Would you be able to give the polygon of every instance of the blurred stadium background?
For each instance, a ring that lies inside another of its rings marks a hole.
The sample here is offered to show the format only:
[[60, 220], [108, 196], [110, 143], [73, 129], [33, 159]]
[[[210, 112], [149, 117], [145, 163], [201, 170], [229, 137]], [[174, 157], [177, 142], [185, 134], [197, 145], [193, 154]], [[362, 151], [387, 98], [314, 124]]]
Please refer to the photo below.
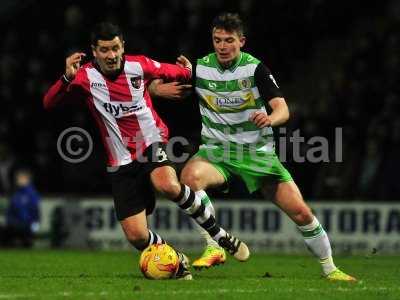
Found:
[[[332, 155], [335, 145], [335, 127], [342, 128], [343, 162], [298, 163], [293, 160], [291, 145], [287, 143], [287, 166], [307, 199], [325, 224], [339, 250], [368, 252], [375, 248], [390, 252], [399, 252], [400, 217], [398, 171], [400, 167], [399, 73], [400, 68], [399, 47], [400, 1], [337, 1], [317, 0], [303, 1], [271, 0], [260, 6], [260, 1], [180, 0], [152, 1], [126, 0], [66, 1], [3, 0], [0, 6], [2, 41], [0, 48], [0, 191], [0, 207], [4, 208], [13, 189], [12, 173], [21, 165], [33, 169], [36, 187], [43, 197], [41, 233], [43, 238], [35, 246], [122, 248], [126, 246], [113, 213], [110, 186], [106, 176], [103, 150], [89, 114], [84, 107], [74, 106], [48, 113], [42, 108], [42, 98], [49, 85], [64, 72], [65, 57], [73, 51], [82, 50], [90, 54], [89, 33], [93, 23], [105, 19], [119, 23], [125, 33], [126, 53], [141, 53], [158, 60], [173, 62], [181, 52], [193, 60], [211, 51], [210, 24], [214, 16], [223, 11], [238, 11], [247, 25], [247, 43], [244, 49], [262, 60], [269, 66], [283, 91], [292, 113], [290, 122], [286, 126], [287, 136], [298, 129], [306, 141], [314, 136], [327, 137]], [[228, 195], [214, 192], [221, 222], [250, 241], [255, 248], [280, 252], [304, 251], [305, 247], [295, 237], [294, 228], [272, 204], [259, 201], [259, 194], [249, 195], [238, 182]], [[82, 163], [72, 164], [63, 160], [57, 152], [56, 141], [61, 131], [74, 125], [90, 132], [95, 142], [93, 154]], [[165, 237], [189, 247], [198, 245], [198, 239], [192, 237], [191, 224], [177, 216], [177, 210], [161, 200], [152, 224]], [[171, 127], [185, 111], [185, 105], [157, 102], [156, 106]], [[301, 153], [306, 153], [310, 145], [301, 143]], [[232, 205], [227, 198], [237, 200]]]

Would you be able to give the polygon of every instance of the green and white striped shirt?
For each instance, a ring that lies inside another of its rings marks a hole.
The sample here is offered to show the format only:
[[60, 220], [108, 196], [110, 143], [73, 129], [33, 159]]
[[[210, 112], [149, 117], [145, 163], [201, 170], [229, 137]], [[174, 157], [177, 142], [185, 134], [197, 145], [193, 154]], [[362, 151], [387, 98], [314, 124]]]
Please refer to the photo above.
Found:
[[240, 146], [246, 149], [250, 147], [258, 151], [273, 152], [274, 148], [273, 132], [271, 127], [260, 129], [253, 123], [249, 121], [249, 116], [256, 111], [266, 111], [265, 103], [275, 97], [282, 97], [277, 85], [269, 70], [257, 59], [247, 53], [241, 52], [240, 56], [234, 65], [228, 69], [224, 69], [219, 65], [215, 52], [197, 60], [195, 72], [195, 88], [200, 100], [200, 111], [202, 119], [202, 147], [211, 147], [215, 145], [229, 145], [230, 149]]

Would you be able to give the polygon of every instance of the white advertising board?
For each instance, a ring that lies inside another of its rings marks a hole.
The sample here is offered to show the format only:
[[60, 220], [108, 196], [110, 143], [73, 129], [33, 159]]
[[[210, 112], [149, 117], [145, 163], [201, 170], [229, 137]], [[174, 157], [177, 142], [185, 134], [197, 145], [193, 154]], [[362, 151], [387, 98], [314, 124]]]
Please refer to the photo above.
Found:
[[[335, 253], [367, 253], [378, 251], [382, 253], [400, 253], [400, 204], [392, 203], [329, 202], [311, 202], [310, 205], [330, 237]], [[119, 224], [115, 217], [112, 199], [45, 199], [42, 203], [42, 216], [41, 229], [42, 233], [57, 230], [65, 236], [64, 246], [75, 247], [89, 247], [99, 249], [114, 249], [129, 248]], [[273, 204], [265, 201], [217, 201], [213, 202], [216, 209], [216, 219], [223, 227], [239, 237], [248, 244], [252, 251], [287, 253], [303, 253], [307, 251], [305, 247], [301, 236], [293, 222]], [[190, 219], [180, 211], [174, 203], [164, 200], [159, 200], [155, 211], [149, 219], [150, 227], [170, 243], [180, 248], [200, 251], [203, 242], [194, 225]]]

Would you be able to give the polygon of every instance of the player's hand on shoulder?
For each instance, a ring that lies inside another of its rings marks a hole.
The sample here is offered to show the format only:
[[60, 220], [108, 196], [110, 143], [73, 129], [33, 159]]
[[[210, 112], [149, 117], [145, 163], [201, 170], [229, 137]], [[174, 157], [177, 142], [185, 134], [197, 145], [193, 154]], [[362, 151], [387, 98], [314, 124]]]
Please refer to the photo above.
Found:
[[192, 65], [188, 58], [183, 55], [180, 55], [177, 59], [176, 64], [182, 67], [189, 69], [191, 72], [192, 70]]
[[68, 80], [73, 80], [75, 77], [77, 72], [80, 67], [82, 59], [86, 56], [86, 54], [82, 52], [76, 52], [66, 58], [65, 71], [65, 75]]
[[262, 111], [256, 111], [252, 113], [249, 118], [249, 121], [254, 123], [257, 127], [262, 128], [266, 127], [271, 126], [272, 122], [271, 118], [270, 117], [266, 112]]

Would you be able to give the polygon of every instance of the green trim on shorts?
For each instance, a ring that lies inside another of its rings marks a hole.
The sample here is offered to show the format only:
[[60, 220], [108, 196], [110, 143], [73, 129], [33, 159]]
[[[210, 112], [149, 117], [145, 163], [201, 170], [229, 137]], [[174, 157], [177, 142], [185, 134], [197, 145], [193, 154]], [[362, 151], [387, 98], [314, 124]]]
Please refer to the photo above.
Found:
[[[224, 178], [225, 182], [228, 182], [230, 180], [231, 176], [231, 174], [222, 167], [217, 164], [213, 163], [210, 160], [210, 162]], [[199, 156], [201, 156], [200, 154]]]
[[293, 181], [292, 176], [279, 160], [275, 152], [247, 151], [243, 151], [240, 153], [228, 150], [224, 151], [223, 147], [202, 147], [195, 155], [196, 157], [200, 157], [208, 161], [220, 172], [227, 182], [228, 182], [231, 176], [235, 175], [239, 177], [244, 181], [249, 192], [252, 193], [262, 187], [265, 178], [269, 178], [277, 182], [284, 182]]

